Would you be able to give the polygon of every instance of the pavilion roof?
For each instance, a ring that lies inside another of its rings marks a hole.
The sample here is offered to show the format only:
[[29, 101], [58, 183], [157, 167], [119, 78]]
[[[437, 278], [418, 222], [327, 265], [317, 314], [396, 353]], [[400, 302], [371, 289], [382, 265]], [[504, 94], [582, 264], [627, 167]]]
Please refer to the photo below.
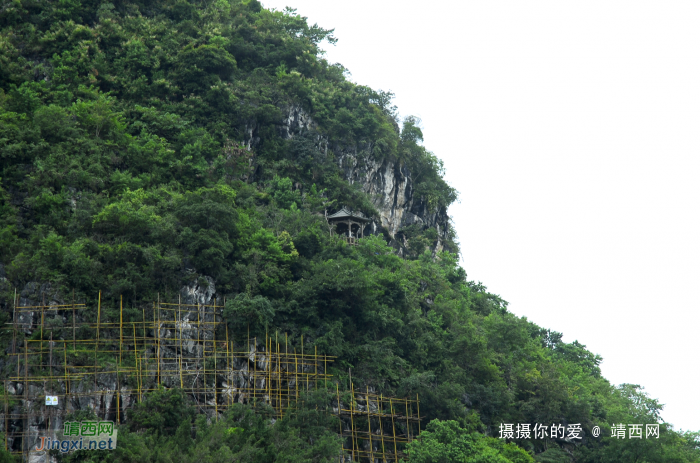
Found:
[[335, 220], [350, 219], [361, 222], [370, 222], [371, 220], [365, 216], [362, 212], [356, 211], [354, 212], [344, 207], [342, 209], [331, 215], [327, 217], [329, 221], [330, 220]]

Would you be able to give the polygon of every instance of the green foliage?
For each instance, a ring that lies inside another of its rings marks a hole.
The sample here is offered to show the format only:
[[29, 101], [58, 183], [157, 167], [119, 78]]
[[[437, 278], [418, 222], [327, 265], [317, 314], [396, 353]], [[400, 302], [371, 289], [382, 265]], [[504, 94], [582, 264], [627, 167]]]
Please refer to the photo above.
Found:
[[135, 405], [129, 420], [129, 426], [133, 431], [142, 430], [159, 435], [171, 435], [179, 432], [180, 422], [187, 423], [194, 417], [194, 410], [188, 402], [183, 390], [175, 389], [166, 389], [161, 388], [145, 396], [143, 401]]
[[[0, 449], [0, 463], [15, 463], [20, 461], [20, 456], [14, 455], [8, 451], [6, 451], [3, 445]], [[3, 432], [0, 437], [4, 442], [6, 438]]]
[[275, 421], [270, 419], [273, 411], [268, 408], [254, 408], [240, 404], [235, 404], [217, 420], [195, 415], [195, 408], [185, 401], [182, 392], [160, 390], [147, 394], [129, 425], [120, 427], [118, 446], [111, 452], [78, 451], [65, 454], [55, 452], [59, 462], [107, 462], [122, 463], [131, 462], [156, 463], [160, 462], [185, 463], [196, 461], [219, 463], [238, 461], [249, 463], [335, 463], [341, 451], [339, 439], [331, 429], [337, 429], [337, 423], [327, 409], [329, 392], [321, 391], [304, 398], [297, 410], [291, 411], [283, 418]]
[[[700, 442], [697, 432], [678, 433], [673, 430], [672, 426], [660, 420], [660, 413], [663, 407], [658, 401], [650, 398], [639, 385], [623, 384], [613, 390], [612, 394], [606, 398], [605, 408], [607, 412], [606, 423], [601, 426], [602, 432], [599, 445], [578, 449], [577, 460], [585, 463], [601, 461], [613, 461], [628, 462], [643, 461], [648, 463], [675, 462], [681, 463], [698, 461]], [[643, 429], [649, 424], [659, 424], [659, 438], [630, 439], [625, 433], [626, 438], [611, 437], [611, 428], [613, 424], [627, 424], [630, 423], [641, 424]]]
[[[391, 94], [351, 83], [343, 66], [328, 63], [318, 45], [335, 41], [331, 31], [309, 23], [292, 9], [269, 11], [256, 0], [210, 2], [177, 0], [100, 2], [15, 0], [0, 7], [0, 265], [2, 291], [34, 281], [49, 282], [60, 292], [91, 302], [101, 288], [104, 301], [124, 296], [136, 302], [175, 293], [186, 283], [215, 281], [217, 294], [227, 296], [224, 318], [237, 336], [287, 331], [292, 348], [313, 348], [338, 358], [331, 367], [338, 382], [349, 385], [348, 368], [357, 387], [371, 387], [384, 395], [421, 396], [421, 415], [434, 422], [414, 448], [416, 461], [453, 457], [458, 461], [529, 461], [515, 444], [551, 461], [559, 444], [551, 440], [504, 442], [489, 438], [501, 423], [581, 423], [588, 436], [594, 423], [659, 422], [660, 405], [632, 386], [612, 387], [600, 374], [601, 359], [578, 342], [563, 343], [560, 335], [508, 313], [506, 301], [466, 277], [454, 252], [431, 253], [438, 242], [438, 229], [409, 226], [396, 237], [408, 243], [401, 259], [383, 236], [368, 237], [352, 248], [332, 235], [323, 214], [344, 206], [378, 217], [370, 197], [345, 180], [337, 163], [339, 152], [354, 152], [358, 164], [390, 160], [413, 180], [415, 204], [421, 214], [443, 214], [458, 195], [443, 179], [443, 163], [423, 146], [419, 120], [409, 117], [399, 123]], [[182, 393], [158, 390], [138, 406], [121, 432], [118, 452], [61, 456], [64, 460], [165, 461], [336, 461], [338, 444], [323, 395], [304, 398], [309, 406], [271, 425], [265, 410], [237, 406], [219, 423], [194, 418]], [[582, 462], [653, 461], [700, 461], [696, 434], [680, 433], [662, 423], [662, 436], [640, 444], [605, 437], [568, 447], [566, 453]], [[280, 123], [302, 111], [314, 122], [305, 129]], [[69, 352], [75, 363], [95, 361], [86, 350]], [[442, 249], [456, 251], [453, 232], [449, 229]]]
[[422, 432], [419, 439], [408, 444], [409, 461], [417, 463], [530, 463], [534, 461], [529, 454], [515, 445], [477, 433], [469, 433], [466, 429], [460, 428], [456, 421], [448, 421], [432, 420], [426, 430]]
[[571, 455], [567, 454], [565, 451], [558, 447], [551, 447], [536, 456], [535, 460], [539, 463], [571, 463]]
[[252, 297], [247, 293], [240, 293], [233, 299], [227, 301], [223, 314], [234, 334], [240, 337], [244, 337], [249, 335], [256, 336], [264, 335], [267, 329], [272, 323], [275, 313], [273, 308], [268, 299], [259, 295]]
[[292, 180], [286, 177], [282, 178], [275, 176], [271, 183], [269, 191], [278, 206], [283, 209], [297, 209], [300, 200], [298, 191], [292, 190]]

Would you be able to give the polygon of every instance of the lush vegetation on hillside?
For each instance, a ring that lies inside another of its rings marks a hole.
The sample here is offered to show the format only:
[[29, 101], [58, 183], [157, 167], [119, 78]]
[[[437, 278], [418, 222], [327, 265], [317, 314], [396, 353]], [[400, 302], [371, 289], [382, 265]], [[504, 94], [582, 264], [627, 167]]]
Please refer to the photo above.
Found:
[[[387, 232], [350, 247], [332, 235], [322, 214], [344, 205], [375, 217], [377, 212], [369, 197], [343, 179], [334, 155], [337, 150], [354, 148], [375, 160], [390, 159], [411, 170], [415, 191], [433, 211], [446, 210], [457, 194], [442, 178], [442, 163], [421, 145], [422, 135], [414, 119], [399, 121], [390, 94], [351, 83], [341, 65], [327, 63], [319, 49], [321, 41], [334, 41], [332, 34], [290, 11], [266, 11], [256, 0], [174, 1], [7, 0], [0, 9], [0, 276], [6, 275], [5, 301], [10, 301], [9, 290], [39, 280], [88, 300], [101, 289], [106, 299], [123, 296], [135, 304], [159, 294], [172, 295], [185, 283], [213, 278], [218, 293], [227, 295], [226, 319], [233, 331], [251, 328], [251, 333], [278, 330], [338, 357], [332, 373], [346, 387], [350, 368], [355, 383], [389, 395], [421, 396], [421, 412], [432, 425], [411, 447], [412, 462], [482, 461], [603, 462], [700, 462], [698, 434], [676, 432], [662, 422], [659, 440], [623, 440], [609, 437], [612, 423], [658, 423], [661, 406], [635, 385], [612, 386], [600, 375], [600, 358], [578, 343], [563, 343], [560, 335], [509, 314], [506, 302], [468, 278], [458, 262], [453, 236], [444, 243], [446, 251], [433, 256], [438, 231], [414, 226], [403, 232], [409, 241], [401, 258]], [[172, 391], [142, 404], [143, 410], [120, 435], [120, 451], [105, 456], [72, 455], [66, 459], [105, 458], [117, 461], [190, 461], [196, 453], [205, 461], [335, 461], [338, 450], [332, 420], [323, 414], [323, 397], [308, 398], [316, 405], [270, 425], [265, 410], [239, 406], [218, 423], [208, 424]], [[582, 424], [587, 437], [577, 445], [551, 440], [497, 440], [500, 423]], [[316, 124], [309, 130], [286, 137], [282, 123], [292, 107], [303, 108]], [[182, 425], [174, 428], [157, 423], [165, 402]], [[591, 438], [592, 426], [601, 425], [604, 437]]]

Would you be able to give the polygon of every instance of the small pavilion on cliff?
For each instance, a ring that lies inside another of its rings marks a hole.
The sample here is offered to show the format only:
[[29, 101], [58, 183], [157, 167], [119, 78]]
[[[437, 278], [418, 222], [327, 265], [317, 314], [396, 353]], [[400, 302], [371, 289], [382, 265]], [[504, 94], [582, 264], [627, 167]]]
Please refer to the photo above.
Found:
[[327, 217], [328, 222], [340, 236], [344, 237], [348, 244], [356, 244], [357, 240], [364, 236], [364, 227], [371, 221], [369, 218], [365, 217], [363, 213], [351, 211], [344, 207], [341, 210]]

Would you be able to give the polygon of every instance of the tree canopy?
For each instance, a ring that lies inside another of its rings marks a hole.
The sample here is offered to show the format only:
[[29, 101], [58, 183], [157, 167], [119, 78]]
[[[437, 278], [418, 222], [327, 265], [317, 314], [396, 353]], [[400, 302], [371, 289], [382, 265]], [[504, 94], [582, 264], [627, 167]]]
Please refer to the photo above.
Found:
[[[124, 297], [135, 304], [159, 294], [172, 295], [191, 280], [215, 281], [217, 292], [228, 296], [223, 315], [232, 330], [288, 332], [293, 343], [304, 337], [321, 352], [338, 357], [332, 372], [339, 383], [348, 385], [350, 368], [354, 382], [387, 395], [420, 396], [422, 413], [429, 426], [410, 447], [410, 461], [419, 462], [667, 462], [700, 462], [698, 434], [678, 432], [660, 420], [661, 405], [634, 385], [613, 386], [600, 374], [601, 359], [579, 342], [563, 343], [561, 335], [508, 312], [507, 302], [467, 276], [459, 264], [457, 244], [452, 230], [442, 252], [433, 252], [439, 237], [436, 228], [416, 225], [401, 229], [405, 250], [400, 257], [384, 232], [349, 246], [330, 233], [322, 212], [345, 206], [378, 218], [373, 199], [343, 177], [336, 155], [345, 148], [360, 152], [360, 162], [390, 160], [412, 173], [413, 194], [424, 199], [428, 212], [446, 211], [458, 193], [444, 181], [442, 161], [424, 147], [417, 118], [399, 120], [390, 93], [351, 83], [343, 66], [326, 61], [319, 44], [334, 41], [333, 31], [310, 24], [294, 10], [267, 10], [256, 0], [57, 1], [17, 0], [4, 2], [0, 10], [0, 273], [5, 311], [11, 308], [11, 289], [39, 280], [86, 301], [102, 289], [105, 299]], [[111, 461], [191, 461], [192, 455], [202, 455], [202, 461], [336, 461], [339, 449], [333, 421], [317, 409], [324, 397], [307, 399], [316, 405], [272, 424], [265, 409], [238, 405], [217, 424], [195, 415], [178, 390], [160, 391], [142, 405], [120, 437], [125, 446], [104, 458]], [[586, 438], [574, 443], [555, 439], [498, 439], [501, 423], [581, 424]], [[610, 425], [620, 423], [660, 423], [660, 439], [622, 440], [610, 436]], [[303, 110], [314, 124], [288, 135], [283, 121], [294, 108]], [[103, 456], [74, 454], [61, 458], [76, 461]], [[600, 439], [590, 437], [594, 425], [604, 428]]]

